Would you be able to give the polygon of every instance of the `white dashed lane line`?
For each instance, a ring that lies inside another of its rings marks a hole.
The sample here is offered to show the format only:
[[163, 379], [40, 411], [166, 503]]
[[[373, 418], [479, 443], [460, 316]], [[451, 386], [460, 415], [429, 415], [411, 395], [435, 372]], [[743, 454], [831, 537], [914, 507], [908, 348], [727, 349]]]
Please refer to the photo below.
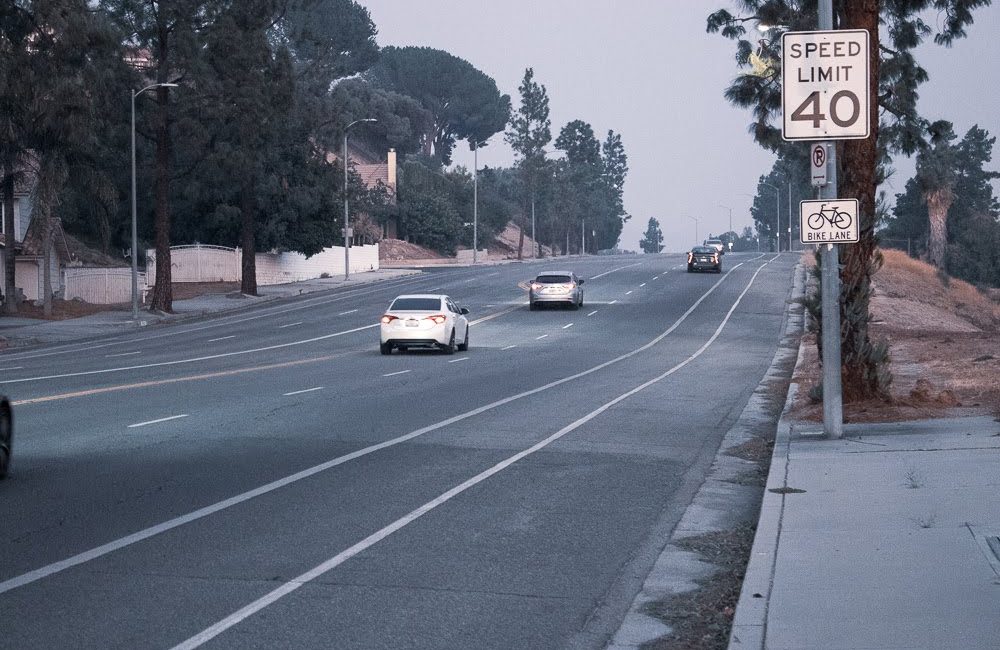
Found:
[[8, 371], [19, 370], [25, 368], [20, 366], [18, 367], [14, 367], [0, 368], [0, 371]]
[[454, 359], [447, 362], [449, 363], [453, 363], [465, 361], [469, 360], [469, 357], [464, 357], [456, 359]]
[[500, 349], [503, 351], [508, 350], [518, 347], [517, 346], [517, 345], [510, 345]]
[[537, 339], [534, 340], [540, 340], [545, 338], [548, 337], [548, 334], [545, 334], [535, 338]]
[[625, 295], [629, 295], [634, 292], [630, 290], [631, 291], [627, 291]]
[[613, 300], [608, 303], [609, 305], [613, 305], [613, 304], [617, 303], [617, 300]]
[[188, 417], [188, 414], [182, 414], [144, 422], [128, 425], [128, 428], [133, 428], [145, 426], [164, 422]]
[[285, 396], [291, 396], [306, 393], [322, 390], [325, 387], [319, 386], [321, 387], [315, 387], [307, 389], [289, 392], [282, 394]]
[[131, 352], [111, 354], [106, 355], [107, 358], [116, 357], [120, 357], [136, 355], [141, 354], [141, 351], [133, 351]]
[[573, 323], [570, 323], [562, 327], [563, 330], [567, 329], [573, 326]]
[[341, 312], [337, 315], [345, 315], [357, 312], [359, 310], [357, 309], [353, 309], [347, 311]]
[[645, 284], [647, 283], [642, 283], [638, 286], [641, 288], [647, 285]]
[[303, 324], [302, 323], [302, 321], [298, 321], [300, 322], [296, 322], [282, 325], [278, 326], [279, 329], [290, 327]]
[[596, 310], [587, 314], [588, 318], [590, 316], [592, 316], [597, 313], [597, 310]]
[[227, 336], [211, 339], [210, 338], [208, 342], [215, 342], [230, 339], [235, 338], [235, 335], [229, 335], [231, 336]]
[[413, 371], [410, 370], [402, 370], [404, 371], [400, 371], [384, 374], [381, 376], [385, 377], [389, 377], [404, 374], [405, 374]]

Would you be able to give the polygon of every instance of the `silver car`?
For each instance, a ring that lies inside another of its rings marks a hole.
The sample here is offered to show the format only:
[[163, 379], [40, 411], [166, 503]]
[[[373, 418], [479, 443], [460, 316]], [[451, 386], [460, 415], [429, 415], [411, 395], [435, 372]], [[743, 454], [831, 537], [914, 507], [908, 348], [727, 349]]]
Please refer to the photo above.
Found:
[[574, 309], [578, 309], [583, 306], [584, 298], [582, 285], [585, 281], [572, 272], [559, 271], [540, 272], [531, 283], [529, 289], [529, 309], [534, 310], [544, 304], [552, 304], [567, 305]]

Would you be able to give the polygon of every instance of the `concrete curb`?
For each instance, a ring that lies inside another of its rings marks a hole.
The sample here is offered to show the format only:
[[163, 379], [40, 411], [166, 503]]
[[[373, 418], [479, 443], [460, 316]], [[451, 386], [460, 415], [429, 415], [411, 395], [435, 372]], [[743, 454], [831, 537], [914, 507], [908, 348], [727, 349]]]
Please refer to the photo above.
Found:
[[[763, 649], [766, 636], [767, 613], [772, 587], [785, 501], [785, 495], [769, 491], [786, 486], [789, 448], [792, 426], [787, 416], [796, 398], [799, 387], [794, 381], [789, 387], [785, 402], [777, 427], [774, 447], [752, 548], [733, 622], [728, 646], [730, 650]], [[800, 265], [796, 270], [794, 294], [798, 297], [804, 295], [806, 277], [804, 268]], [[804, 324], [804, 310], [800, 309], [798, 313], [796, 334], [800, 339]], [[803, 361], [802, 346], [798, 345], [795, 370], [799, 369]], [[786, 334], [792, 334], [792, 324], [790, 320]]]
[[[671, 628], [658, 619], [645, 613], [646, 606], [669, 596], [697, 589], [699, 579], [710, 577], [717, 570], [698, 554], [685, 550], [673, 543], [688, 537], [727, 530], [740, 521], [733, 514], [736, 503], [754, 508], [760, 496], [760, 488], [738, 484], [738, 478], [757, 463], [726, 454], [729, 450], [751, 440], [761, 426], [770, 427], [774, 413], [768, 416], [766, 406], [770, 396], [770, 383], [784, 378], [781, 368], [782, 361], [791, 359], [793, 341], [795, 353], [800, 358], [798, 341], [801, 337], [803, 309], [792, 304], [787, 311], [782, 340], [768, 370], [754, 391], [734, 425], [726, 432], [703, 482], [670, 535], [670, 540], [661, 553], [632, 603], [619, 629], [607, 646], [607, 650], [637, 650], [644, 645], [670, 633]], [[802, 295], [804, 273], [801, 266], [796, 267], [789, 303]], [[760, 533], [759, 528], [754, 544], [755, 551]], [[786, 398], [783, 413], [791, 402]], [[771, 473], [774, 468], [772, 455]]]

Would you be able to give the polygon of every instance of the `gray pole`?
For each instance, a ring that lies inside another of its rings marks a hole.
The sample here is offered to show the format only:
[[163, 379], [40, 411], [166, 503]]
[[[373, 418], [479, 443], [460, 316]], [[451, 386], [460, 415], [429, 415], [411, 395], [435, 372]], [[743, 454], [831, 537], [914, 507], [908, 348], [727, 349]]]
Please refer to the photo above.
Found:
[[788, 250], [791, 251], [792, 249], [792, 200], [791, 183], [789, 180], [788, 187]]
[[585, 220], [582, 220], [581, 225], [581, 255], [585, 255]]
[[345, 255], [345, 268], [344, 279], [349, 281], [349, 252], [350, 244], [348, 235], [349, 231], [348, 194], [347, 196], [348, 186], [348, 151], [347, 147], [348, 139], [348, 130], [353, 123], [345, 128], [343, 146], [344, 182], [344, 224], [343, 228]]
[[532, 259], [537, 258], [537, 252], [535, 234], [535, 206], [534, 189], [532, 189], [531, 206], [531, 225], [532, 253]]
[[131, 93], [131, 204], [132, 268], [131, 287], [132, 317], [133, 321], [138, 321], [138, 315], [137, 252], [137, 219], [136, 196], [136, 176], [135, 103], [136, 98], [144, 92], [153, 88], [164, 87], [179, 87], [176, 83], [163, 82], [149, 85], [137, 91]]
[[473, 264], [477, 264], [478, 232], [478, 188], [477, 179], [478, 157], [478, 143], [475, 143], [474, 154], [474, 171], [473, 175], [474, 183], [474, 210], [473, 233]]
[[761, 182], [761, 184], [768, 186], [776, 191], [776, 231], [775, 235], [776, 241], [776, 252], [780, 252], [780, 188], [765, 182]]
[[132, 92], [131, 97], [131, 214], [131, 244], [132, 248], [131, 281], [131, 293], [132, 315], [133, 322], [138, 320], [138, 295], [137, 272], [137, 219], [136, 196], [136, 152], [135, 129], [135, 103], [136, 93]]
[[[831, 243], [821, 247], [822, 322], [823, 410], [824, 432], [828, 438], [837, 439], [842, 438], [843, 428], [841, 370], [841, 341], [840, 330], [841, 320], [839, 295], [840, 291], [838, 248]], [[828, 183], [820, 189], [821, 198], [831, 200], [838, 199], [836, 146], [834, 142], [825, 142], [828, 154], [827, 159]], [[832, 0], [819, 0], [819, 30], [833, 30], [833, 19]]]

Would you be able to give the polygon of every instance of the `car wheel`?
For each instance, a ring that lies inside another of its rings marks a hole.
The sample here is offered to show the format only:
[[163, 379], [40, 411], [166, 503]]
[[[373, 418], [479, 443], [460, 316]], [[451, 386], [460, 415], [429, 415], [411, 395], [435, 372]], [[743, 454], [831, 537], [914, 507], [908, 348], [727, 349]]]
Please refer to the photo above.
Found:
[[380, 343], [380, 351], [382, 355], [387, 355], [391, 354], [392, 348], [393, 347], [391, 343]]
[[13, 428], [13, 418], [11, 409], [8, 402], [5, 400], [0, 403], [0, 479], [4, 478], [7, 474], [11, 458], [12, 450]]
[[450, 338], [448, 344], [444, 348], [445, 354], [454, 354], [456, 348], [455, 343], [455, 333], [454, 328], [451, 332]]
[[715, 269], [715, 271], [717, 274], [721, 274], [721, 266]]
[[464, 342], [458, 345], [458, 350], [463, 352], [469, 350], [469, 332], [470, 328], [467, 326], [465, 334]]

